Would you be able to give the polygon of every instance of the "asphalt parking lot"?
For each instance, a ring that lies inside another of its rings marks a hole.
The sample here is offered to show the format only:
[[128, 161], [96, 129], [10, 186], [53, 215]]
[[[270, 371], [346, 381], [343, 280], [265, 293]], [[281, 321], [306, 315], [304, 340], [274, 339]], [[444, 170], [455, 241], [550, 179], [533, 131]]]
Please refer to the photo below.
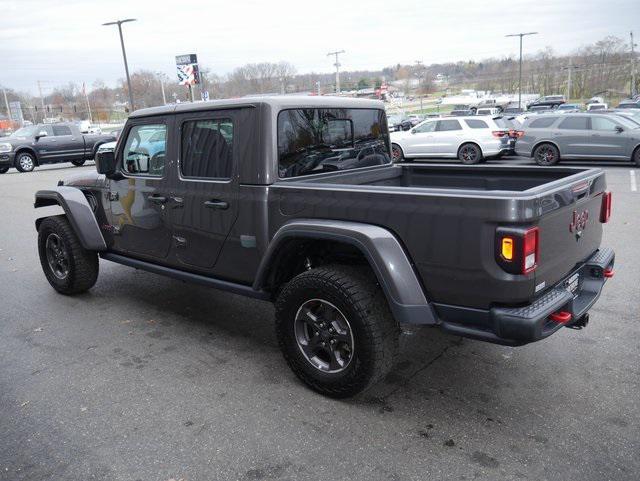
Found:
[[[584, 331], [563, 330], [544, 341], [515, 349], [452, 337], [432, 329], [406, 331], [401, 339], [402, 354], [398, 365], [382, 385], [355, 399], [340, 401], [324, 398], [305, 388], [288, 369], [278, 349], [273, 330], [273, 309], [269, 304], [176, 281], [102, 261], [99, 281], [89, 293], [71, 298], [54, 293], [42, 275], [37, 254], [34, 221], [38, 213], [32, 208], [34, 191], [55, 185], [59, 178], [94, 167], [73, 168], [66, 165], [40, 169], [30, 174], [0, 174], [0, 211], [3, 218], [0, 233], [0, 480], [66, 480], [196, 481], [205, 480], [454, 480], [636, 480], [640, 471], [640, 314], [639, 191], [633, 189], [633, 167], [622, 164], [606, 167], [609, 187], [613, 192], [613, 218], [605, 229], [604, 243], [617, 251], [616, 274], [591, 312], [591, 322]], [[498, 162], [528, 163], [529, 159], [509, 159]]]

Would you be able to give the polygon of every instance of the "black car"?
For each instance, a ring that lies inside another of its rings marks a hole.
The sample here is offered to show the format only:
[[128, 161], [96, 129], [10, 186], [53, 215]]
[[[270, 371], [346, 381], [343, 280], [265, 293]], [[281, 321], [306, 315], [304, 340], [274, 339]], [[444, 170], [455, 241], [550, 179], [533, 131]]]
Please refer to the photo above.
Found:
[[528, 108], [530, 111], [532, 107], [544, 106], [550, 108], [554, 108], [567, 102], [563, 95], [550, 95], [548, 96], [543, 96], [528, 104]]
[[640, 109], [640, 98], [636, 98], [632, 99], [626, 99], [620, 102], [620, 104], [615, 108], [620, 109]]
[[29, 172], [39, 165], [50, 163], [69, 162], [76, 166], [81, 166], [88, 160], [94, 159], [97, 149], [101, 144], [117, 140], [113, 135], [91, 134], [82, 134], [75, 123], [57, 123], [55, 124], [39, 124], [21, 128], [8, 137], [0, 139], [0, 173], [6, 173], [12, 166], [21, 172]]

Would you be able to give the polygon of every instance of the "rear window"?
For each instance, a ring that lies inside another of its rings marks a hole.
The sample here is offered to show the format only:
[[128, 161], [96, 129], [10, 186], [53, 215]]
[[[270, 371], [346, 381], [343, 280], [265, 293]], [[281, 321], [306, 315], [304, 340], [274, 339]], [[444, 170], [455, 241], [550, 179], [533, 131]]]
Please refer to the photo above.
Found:
[[475, 119], [469, 119], [465, 120], [465, 122], [468, 126], [469, 127], [473, 129], [477, 129], [488, 128], [488, 126], [486, 122], [481, 120]]
[[558, 127], [559, 129], [576, 130], [583, 130], [587, 129], [587, 117], [568, 117], [561, 122]]
[[556, 118], [554, 117], [546, 117], [542, 118], [536, 119], [531, 122], [528, 127], [531, 128], [547, 128], [551, 126], [556, 120]]
[[499, 117], [493, 119], [497, 126], [501, 128], [512, 129], [520, 128], [520, 123], [514, 118], [509, 118]]
[[384, 111], [376, 109], [293, 109], [281, 111], [278, 116], [278, 152], [279, 174], [280, 178], [286, 178], [340, 170], [346, 170], [390, 163], [388, 130]]

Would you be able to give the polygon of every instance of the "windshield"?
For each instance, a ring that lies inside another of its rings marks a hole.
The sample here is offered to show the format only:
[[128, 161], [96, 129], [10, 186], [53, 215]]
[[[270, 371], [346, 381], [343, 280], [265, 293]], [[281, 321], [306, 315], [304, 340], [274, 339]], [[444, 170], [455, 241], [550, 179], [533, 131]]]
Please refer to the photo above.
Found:
[[19, 129], [12, 134], [11, 137], [34, 137], [38, 131], [39, 126], [27, 126], [29, 127], [24, 127]]
[[619, 114], [616, 120], [621, 123], [627, 127], [632, 129], [636, 129], [640, 127], [640, 122], [633, 118], [623, 114]]
[[384, 111], [375, 109], [293, 109], [280, 112], [278, 119], [278, 146], [279, 176], [285, 178], [341, 170], [345, 170], [390, 163], [388, 132]]

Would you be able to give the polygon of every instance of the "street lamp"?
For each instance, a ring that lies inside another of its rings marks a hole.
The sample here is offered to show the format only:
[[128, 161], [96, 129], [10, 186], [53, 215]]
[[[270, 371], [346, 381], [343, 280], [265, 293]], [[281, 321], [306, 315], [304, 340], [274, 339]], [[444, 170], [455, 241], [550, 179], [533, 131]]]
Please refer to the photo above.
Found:
[[519, 47], [520, 51], [519, 64], [519, 74], [518, 101], [518, 108], [521, 109], [521, 96], [522, 90], [521, 92], [522, 82], [522, 47], [523, 37], [525, 36], [538, 34], [538, 32], [529, 32], [525, 33], [509, 34], [504, 37], [519, 37]]
[[133, 112], [134, 108], [134, 104], [130, 78], [127, 60], [122, 31], [122, 25], [123, 23], [136, 21], [136, 19], [126, 19], [122, 20], [119, 20], [102, 24], [104, 26], [118, 25], [118, 27], [124, 62], [127, 83], [128, 87], [129, 95], [130, 107], [130, 111]]

